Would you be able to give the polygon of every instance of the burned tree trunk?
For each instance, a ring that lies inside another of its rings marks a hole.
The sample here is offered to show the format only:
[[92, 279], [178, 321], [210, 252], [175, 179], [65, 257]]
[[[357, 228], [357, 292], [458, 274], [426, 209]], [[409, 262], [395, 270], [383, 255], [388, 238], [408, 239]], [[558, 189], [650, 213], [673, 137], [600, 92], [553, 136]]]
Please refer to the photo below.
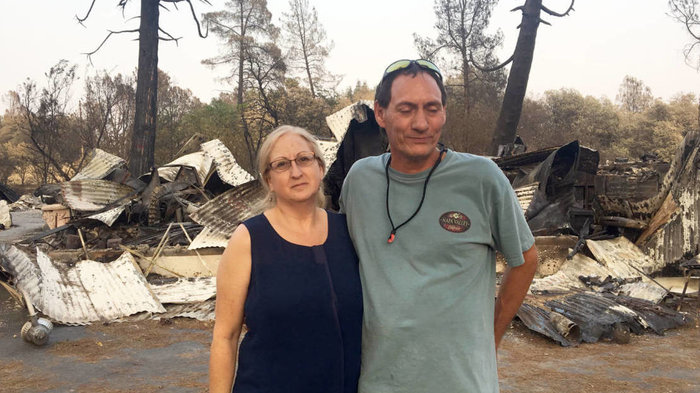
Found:
[[523, 101], [525, 96], [534, 52], [537, 31], [540, 21], [540, 15], [542, 0], [526, 0], [522, 10], [523, 14], [519, 35], [514, 52], [513, 62], [510, 71], [501, 109], [490, 148], [490, 155], [499, 155], [499, 146], [513, 143], [521, 114]]
[[558, 13], [551, 10], [542, 4], [542, 0], [526, 0], [524, 5], [513, 9], [522, 11], [522, 19], [519, 35], [513, 55], [513, 60], [501, 109], [489, 152], [492, 155], [499, 155], [500, 146], [505, 146], [513, 143], [521, 114], [523, 101], [526, 93], [528, 80], [533, 58], [537, 31], [540, 23], [550, 24], [540, 18], [541, 11], [553, 17], [563, 17], [567, 15], [573, 10], [574, 0], [571, 0], [569, 7], [564, 13]]
[[157, 71], [158, 53], [159, 0], [141, 0], [141, 7], [139, 38], [139, 53], [136, 98], [135, 118], [129, 162], [129, 170], [135, 176], [145, 173], [154, 165], [157, 109], [157, 93], [158, 75]]
[[[191, 0], [141, 0], [141, 14], [139, 15], [140, 25], [138, 29], [129, 29], [109, 32], [100, 45], [93, 51], [85, 54], [89, 57], [98, 52], [112, 35], [123, 34], [139, 33], [139, 53], [134, 123], [129, 160], [129, 170], [134, 176], [138, 176], [150, 170], [154, 163], [155, 140], [156, 136], [157, 102], [158, 70], [158, 46], [160, 40], [177, 42], [179, 38], [174, 37], [159, 26], [159, 7], [167, 8], [163, 3], [172, 3], [177, 9], [177, 3], [184, 2], [188, 4], [200, 37], [205, 39], [208, 34], [208, 29], [203, 35], [200, 23]], [[92, 0], [89, 8], [84, 17], [75, 16], [81, 24], [88, 19], [97, 0]], [[130, 0], [121, 0], [117, 4], [123, 11]], [[208, 4], [209, 0], [200, 0]]]

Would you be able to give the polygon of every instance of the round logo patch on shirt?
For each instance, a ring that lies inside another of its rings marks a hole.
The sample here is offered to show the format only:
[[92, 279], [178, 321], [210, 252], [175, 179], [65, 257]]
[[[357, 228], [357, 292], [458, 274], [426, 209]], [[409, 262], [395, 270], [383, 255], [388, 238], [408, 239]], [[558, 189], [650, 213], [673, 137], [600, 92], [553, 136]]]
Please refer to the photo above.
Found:
[[458, 233], [465, 232], [470, 228], [471, 224], [470, 219], [463, 213], [455, 211], [451, 211], [445, 213], [440, 216], [439, 220], [440, 226], [447, 230], [451, 232]]

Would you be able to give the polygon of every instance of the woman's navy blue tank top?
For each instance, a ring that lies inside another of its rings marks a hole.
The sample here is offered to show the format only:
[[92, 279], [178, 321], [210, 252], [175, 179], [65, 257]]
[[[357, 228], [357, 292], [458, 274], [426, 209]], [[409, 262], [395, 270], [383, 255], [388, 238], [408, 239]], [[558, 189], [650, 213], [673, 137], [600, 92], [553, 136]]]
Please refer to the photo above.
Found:
[[284, 240], [273, 228], [265, 216], [261, 214], [243, 222], [250, 234], [252, 265], [250, 282], [244, 308], [244, 321], [247, 327], [247, 332], [239, 348], [238, 368], [233, 393], [356, 393], [360, 369], [360, 357], [362, 314], [362, 298], [358, 267], [358, 260], [347, 230], [345, 216], [328, 212], [328, 235], [325, 244], [311, 247], [298, 245]]

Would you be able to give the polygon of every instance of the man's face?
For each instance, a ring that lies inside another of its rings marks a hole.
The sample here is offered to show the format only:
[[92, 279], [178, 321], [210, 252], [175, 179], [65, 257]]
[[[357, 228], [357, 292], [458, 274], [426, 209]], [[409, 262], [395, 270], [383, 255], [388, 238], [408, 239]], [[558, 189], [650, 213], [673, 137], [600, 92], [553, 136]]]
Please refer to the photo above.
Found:
[[375, 101], [375, 113], [378, 124], [386, 130], [392, 154], [392, 167], [400, 171], [409, 172], [416, 172], [424, 170], [432, 166], [439, 153], [436, 148], [444, 124], [446, 120], [446, 113], [441, 101], [441, 93], [436, 81], [428, 74], [424, 72], [418, 72], [414, 77], [410, 75], [400, 75], [394, 79], [391, 89], [391, 99], [386, 108], [382, 108]]

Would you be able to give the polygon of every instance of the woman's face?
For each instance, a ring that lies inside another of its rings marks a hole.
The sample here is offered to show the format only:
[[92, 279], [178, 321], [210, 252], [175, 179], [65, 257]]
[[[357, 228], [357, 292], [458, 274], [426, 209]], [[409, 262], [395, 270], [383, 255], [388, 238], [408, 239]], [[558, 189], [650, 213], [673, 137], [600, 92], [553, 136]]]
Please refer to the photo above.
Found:
[[309, 166], [299, 165], [295, 160], [303, 162], [306, 157], [307, 163], [309, 155], [313, 154], [313, 150], [309, 143], [302, 137], [295, 134], [289, 133], [280, 137], [273, 146], [271, 152], [268, 164], [273, 163], [277, 164], [279, 160], [291, 160], [291, 165], [285, 171], [278, 171], [270, 167], [267, 171], [267, 180], [270, 190], [275, 193], [278, 202], [304, 202], [310, 199], [314, 201], [322, 180], [323, 172], [319, 160], [314, 158]]

